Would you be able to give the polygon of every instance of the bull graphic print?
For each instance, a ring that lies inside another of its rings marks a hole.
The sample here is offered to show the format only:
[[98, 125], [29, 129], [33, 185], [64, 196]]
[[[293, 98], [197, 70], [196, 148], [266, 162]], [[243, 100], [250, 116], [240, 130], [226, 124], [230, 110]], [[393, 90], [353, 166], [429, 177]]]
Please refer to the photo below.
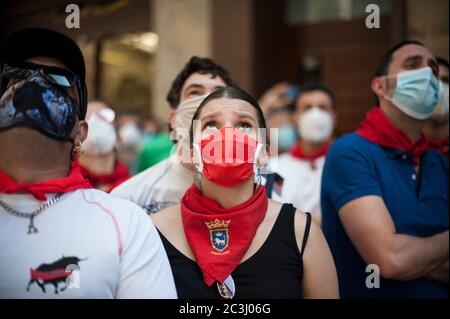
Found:
[[[77, 257], [73, 256], [63, 257], [56, 261], [50, 264], [44, 263], [35, 269], [30, 269], [30, 279], [26, 289], [29, 292], [31, 284], [36, 283], [40, 287], [43, 293], [46, 293], [45, 285], [50, 284], [54, 286], [54, 293], [57, 294], [67, 289], [67, 278], [71, 275], [72, 271], [68, 271], [68, 266], [74, 266], [79, 267], [78, 263], [87, 259], [81, 259]], [[60, 283], [64, 283], [66, 285], [60, 289], [58, 287]]]

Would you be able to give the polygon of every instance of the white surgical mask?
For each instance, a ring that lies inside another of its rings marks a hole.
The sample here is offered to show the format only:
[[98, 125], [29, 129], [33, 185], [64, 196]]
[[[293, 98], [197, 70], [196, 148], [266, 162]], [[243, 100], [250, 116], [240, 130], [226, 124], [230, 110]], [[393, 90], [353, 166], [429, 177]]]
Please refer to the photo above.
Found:
[[119, 135], [125, 147], [132, 148], [136, 148], [136, 149], [140, 148], [141, 144], [143, 140], [143, 136], [141, 131], [137, 124], [135, 123], [129, 122], [131, 123], [124, 124], [119, 130]]
[[113, 150], [116, 144], [117, 136], [113, 125], [95, 114], [92, 114], [88, 121], [89, 128], [87, 137], [83, 144], [84, 151], [87, 155], [94, 156], [98, 156], [107, 154]]
[[325, 111], [318, 107], [314, 107], [301, 115], [298, 122], [299, 128], [299, 133], [301, 138], [308, 142], [315, 143], [321, 143], [327, 141], [331, 137], [333, 130], [333, 120], [332, 116], [329, 112]]
[[[437, 106], [439, 99], [439, 84], [430, 67], [426, 67], [417, 70], [400, 72], [395, 76], [397, 80], [396, 87], [393, 97], [384, 96], [393, 103], [396, 107], [409, 116], [415, 119], [422, 120], [429, 118]], [[393, 76], [387, 76], [384, 78], [390, 78]]]
[[431, 119], [439, 120], [444, 121], [444, 120], [448, 120], [449, 116], [449, 84], [442, 81], [440, 81], [440, 97], [439, 102], [435, 110], [432, 114]]

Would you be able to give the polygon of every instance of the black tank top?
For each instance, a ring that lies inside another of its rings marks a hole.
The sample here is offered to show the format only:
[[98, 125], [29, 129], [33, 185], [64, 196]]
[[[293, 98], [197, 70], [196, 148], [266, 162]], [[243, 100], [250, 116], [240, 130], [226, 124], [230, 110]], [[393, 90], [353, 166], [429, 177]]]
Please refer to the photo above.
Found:
[[[294, 219], [296, 209], [290, 204], [284, 204], [268, 237], [259, 250], [251, 257], [237, 266], [232, 275], [235, 285], [235, 298], [246, 299], [256, 298], [260, 299], [269, 298], [281, 298], [292, 299], [301, 298], [301, 285], [303, 274], [303, 266], [302, 255], [308, 238], [311, 221], [311, 215], [307, 212], [307, 219], [301, 251], [299, 251], [295, 236]], [[215, 284], [208, 288], [204, 282], [201, 271], [197, 264], [177, 250], [163, 235], [159, 232], [171, 265], [179, 299], [208, 299], [221, 298]]]

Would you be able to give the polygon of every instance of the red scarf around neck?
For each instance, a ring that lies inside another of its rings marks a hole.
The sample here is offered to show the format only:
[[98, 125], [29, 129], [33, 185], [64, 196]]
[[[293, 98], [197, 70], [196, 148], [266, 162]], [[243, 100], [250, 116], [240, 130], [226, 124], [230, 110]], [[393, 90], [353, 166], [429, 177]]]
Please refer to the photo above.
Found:
[[64, 193], [76, 190], [82, 188], [92, 188], [91, 184], [85, 179], [81, 173], [80, 168], [75, 162], [72, 162], [70, 172], [67, 177], [48, 180], [36, 183], [18, 183], [5, 173], [0, 170], [0, 193], [13, 194], [24, 193], [28, 193], [32, 195], [37, 199], [41, 201], [47, 200], [46, 193]]
[[199, 266], [203, 274], [203, 278], [207, 286], [211, 286], [216, 281], [222, 284], [225, 280], [235, 269], [248, 249], [254, 237], [259, 226], [265, 217], [268, 205], [265, 188], [262, 186], [258, 188], [253, 196], [245, 202], [237, 206], [226, 209], [215, 201], [204, 196], [196, 186], [192, 185], [186, 192], [181, 201], [181, 208], [183, 224], [187, 239]]
[[323, 156], [326, 156], [331, 145], [331, 142], [329, 142], [321, 149], [317, 151], [310, 154], [306, 154], [301, 147], [300, 140], [299, 142], [294, 145], [294, 146], [290, 151], [291, 156], [298, 159], [306, 161], [309, 161], [312, 169], [316, 169], [315, 160]]
[[90, 171], [86, 168], [80, 165], [81, 172], [83, 176], [87, 178], [94, 187], [98, 187], [102, 185], [106, 185], [109, 186], [106, 192], [110, 192], [116, 187], [122, 183], [130, 177], [128, 169], [124, 164], [117, 160], [115, 165], [114, 170], [111, 174], [99, 175], [94, 173]]
[[413, 143], [406, 135], [393, 125], [383, 112], [377, 107], [368, 112], [365, 119], [361, 123], [356, 133], [373, 143], [380, 145], [380, 146], [407, 152], [413, 156], [413, 161], [416, 166], [419, 165], [420, 158], [428, 149], [427, 142], [423, 134], [417, 142]]

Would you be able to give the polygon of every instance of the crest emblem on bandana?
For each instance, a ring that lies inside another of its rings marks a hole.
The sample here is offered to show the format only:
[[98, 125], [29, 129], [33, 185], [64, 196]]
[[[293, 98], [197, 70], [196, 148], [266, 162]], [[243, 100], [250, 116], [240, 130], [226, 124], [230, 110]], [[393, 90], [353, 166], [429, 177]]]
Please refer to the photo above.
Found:
[[229, 237], [229, 228], [230, 220], [222, 220], [216, 219], [210, 222], [205, 222], [205, 223], [209, 230], [211, 244], [214, 249], [216, 253], [221, 253], [228, 247], [230, 238]]

